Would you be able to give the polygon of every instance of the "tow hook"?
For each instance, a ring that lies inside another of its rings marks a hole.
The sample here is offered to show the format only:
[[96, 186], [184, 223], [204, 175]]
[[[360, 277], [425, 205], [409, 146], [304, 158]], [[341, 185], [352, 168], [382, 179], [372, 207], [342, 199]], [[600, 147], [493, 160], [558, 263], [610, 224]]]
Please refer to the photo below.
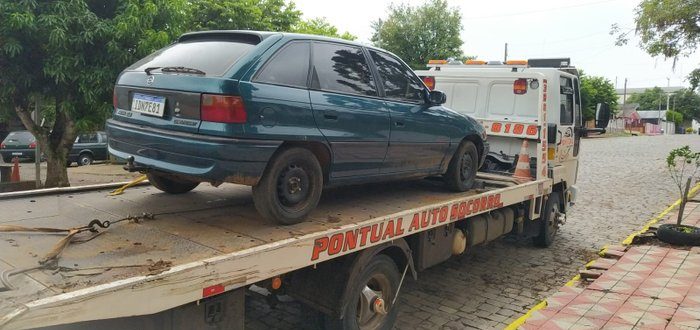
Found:
[[128, 156], [126, 159], [126, 165], [123, 166], [123, 169], [129, 172], [140, 172], [144, 173], [148, 172], [151, 168], [144, 166], [139, 166], [135, 164], [135, 160], [134, 156]]

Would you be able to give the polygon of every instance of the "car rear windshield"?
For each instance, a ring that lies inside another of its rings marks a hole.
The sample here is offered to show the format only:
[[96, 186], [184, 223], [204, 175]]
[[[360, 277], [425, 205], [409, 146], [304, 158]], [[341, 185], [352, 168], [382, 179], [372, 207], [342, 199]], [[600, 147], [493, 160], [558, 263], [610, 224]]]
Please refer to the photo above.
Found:
[[156, 67], [183, 67], [195, 69], [203, 71], [206, 75], [217, 76], [221, 76], [239, 59], [256, 45], [242, 42], [219, 40], [194, 40], [177, 43], [157, 51], [130, 66], [127, 70], [142, 71], [147, 68]]
[[3, 142], [11, 142], [30, 143], [35, 141], [34, 137], [30, 132], [26, 131], [21, 131], [17, 132], [12, 132], [5, 138]]

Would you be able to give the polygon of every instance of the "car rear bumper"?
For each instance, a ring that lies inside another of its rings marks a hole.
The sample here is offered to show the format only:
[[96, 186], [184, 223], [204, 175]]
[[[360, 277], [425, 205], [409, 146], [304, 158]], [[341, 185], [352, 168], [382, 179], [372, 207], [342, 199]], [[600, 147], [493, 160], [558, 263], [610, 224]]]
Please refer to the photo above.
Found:
[[35, 149], [6, 149], [0, 151], [0, 155], [5, 159], [10, 159], [16, 157], [20, 158], [21, 159], [29, 158], [34, 159], [36, 153]]
[[130, 156], [134, 156], [134, 163], [140, 167], [145, 167], [155, 171], [159, 171], [181, 175], [199, 181], [222, 182], [229, 182], [250, 185], [256, 185], [269, 160], [283, 141], [271, 140], [256, 140], [216, 137], [158, 129], [120, 122], [111, 119], [106, 122], [109, 139], [109, 153], [117, 157], [126, 159]]

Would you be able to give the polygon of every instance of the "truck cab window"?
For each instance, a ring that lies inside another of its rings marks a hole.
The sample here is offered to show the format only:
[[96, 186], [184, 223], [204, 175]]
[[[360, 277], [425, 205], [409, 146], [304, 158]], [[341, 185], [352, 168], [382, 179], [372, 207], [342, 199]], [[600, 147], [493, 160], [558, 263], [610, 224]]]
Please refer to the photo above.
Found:
[[583, 121], [582, 116], [582, 107], [580, 95], [580, 89], [579, 80], [575, 78], [574, 81], [574, 117], [576, 126], [580, 126], [582, 127], [586, 125]]
[[560, 77], [560, 125], [573, 125], [574, 121], [574, 92], [573, 83], [571, 78], [564, 77]]

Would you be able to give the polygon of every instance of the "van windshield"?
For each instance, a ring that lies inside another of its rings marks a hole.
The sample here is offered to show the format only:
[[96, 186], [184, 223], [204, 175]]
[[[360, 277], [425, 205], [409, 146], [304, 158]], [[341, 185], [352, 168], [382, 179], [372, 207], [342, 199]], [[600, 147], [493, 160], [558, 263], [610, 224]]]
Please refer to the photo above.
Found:
[[254, 44], [238, 42], [217, 40], [211, 40], [196, 40], [177, 43], [157, 51], [135, 63], [126, 70], [133, 71], [143, 71], [148, 68], [184, 67], [203, 71], [206, 75], [213, 76], [221, 76], [239, 59], [255, 46]]

